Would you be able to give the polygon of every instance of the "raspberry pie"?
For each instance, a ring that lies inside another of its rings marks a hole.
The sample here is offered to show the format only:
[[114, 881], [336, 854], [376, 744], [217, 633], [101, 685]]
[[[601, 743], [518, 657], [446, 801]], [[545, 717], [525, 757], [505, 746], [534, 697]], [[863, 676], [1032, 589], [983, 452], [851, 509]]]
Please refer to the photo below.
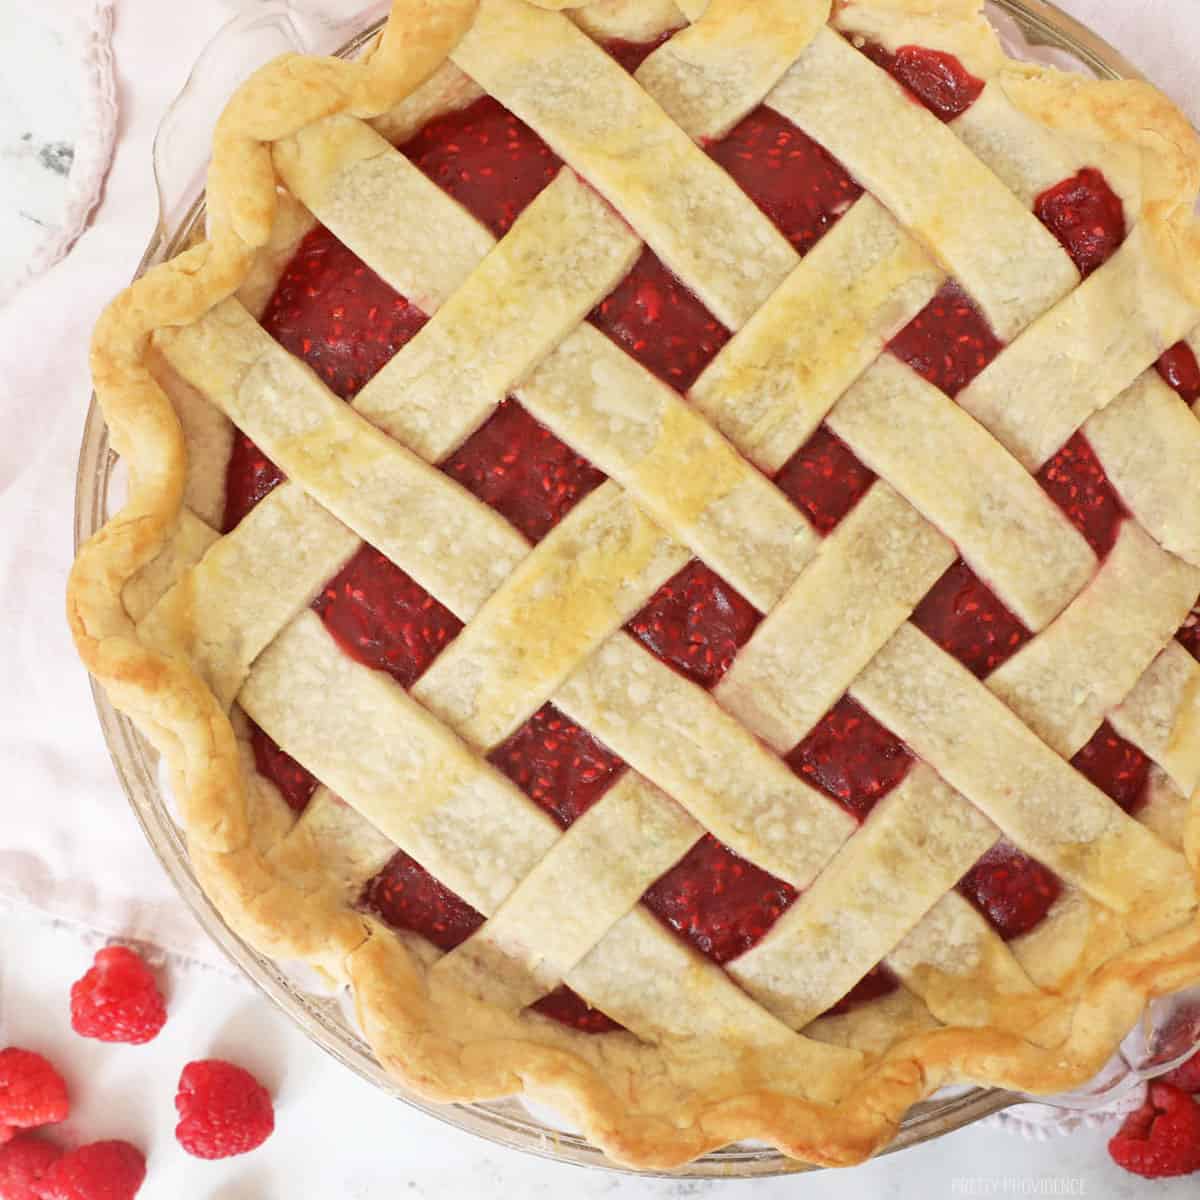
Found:
[[208, 188], [209, 238], [140, 278], [101, 318], [92, 350], [97, 393], [132, 482], [127, 507], [81, 551], [70, 583], [70, 616], [83, 660], [170, 763], [196, 872], [232, 926], [268, 954], [314, 964], [352, 992], [374, 1051], [408, 1086], [447, 1102], [523, 1093], [554, 1104], [618, 1161], [664, 1167], [748, 1137], [814, 1163], [854, 1163], [886, 1143], [914, 1100], [961, 1080], [1047, 1093], [1079, 1085], [1100, 1067], [1151, 996], [1200, 980], [1200, 622], [1200, 421], [1200, 233], [1191, 212], [1200, 181], [1197, 138], [1169, 101], [1142, 83], [1101, 83], [1011, 61], [972, 0], [396, 0], [383, 38], [364, 62], [283, 57], [239, 90], [218, 122]]

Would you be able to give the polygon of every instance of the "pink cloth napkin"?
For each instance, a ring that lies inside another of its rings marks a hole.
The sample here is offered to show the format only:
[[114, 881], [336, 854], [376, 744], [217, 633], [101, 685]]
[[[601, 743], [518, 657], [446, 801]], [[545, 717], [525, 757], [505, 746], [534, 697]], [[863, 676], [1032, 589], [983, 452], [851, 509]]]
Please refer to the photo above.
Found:
[[[75, 656], [65, 622], [64, 587], [71, 557], [75, 469], [90, 389], [86, 354], [91, 327], [105, 301], [128, 281], [155, 227], [157, 203], [151, 170], [151, 147], [158, 123], [201, 49], [234, 11], [218, 0], [191, 0], [185, 11], [153, 0], [118, 0], [111, 45], [119, 73], [120, 135], [102, 201], [89, 227], [67, 258], [23, 287], [0, 311], [0, 406], [5, 434], [0, 441], [0, 601], [8, 615], [6, 649], [0, 663], [0, 900], [33, 907], [51, 916], [99, 930], [152, 940], [169, 949], [224, 962], [178, 897], [138, 830], [115, 775], [99, 730], [86, 675]], [[103, 123], [89, 144], [77, 146], [77, 161], [103, 160]], [[101, 38], [89, 50], [102, 60]], [[95, 11], [111, 10], [110, 0], [102, 0]], [[82, 6], [61, 0], [64, 9]]]

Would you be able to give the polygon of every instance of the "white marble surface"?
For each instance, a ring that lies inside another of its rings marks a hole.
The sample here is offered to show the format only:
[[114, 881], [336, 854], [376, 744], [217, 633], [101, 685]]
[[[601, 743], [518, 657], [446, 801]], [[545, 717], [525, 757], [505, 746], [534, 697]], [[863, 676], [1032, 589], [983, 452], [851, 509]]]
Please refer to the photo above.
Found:
[[[244, 984], [210, 968], [168, 966], [170, 1018], [160, 1038], [145, 1047], [108, 1047], [76, 1038], [67, 1027], [67, 989], [90, 960], [91, 950], [72, 930], [50, 928], [40, 919], [0, 911], [0, 1045], [15, 1043], [42, 1051], [63, 1064], [77, 1105], [62, 1133], [64, 1141], [117, 1137], [131, 1139], [148, 1153], [149, 1175], [139, 1200], [391, 1200], [407, 1196], [427, 1200], [519, 1197], [534, 1200], [656, 1200], [697, 1196], [735, 1200], [955, 1200], [959, 1197], [1083, 1197], [1089, 1200], [1195, 1200], [1200, 1187], [1195, 1179], [1148, 1184], [1120, 1171], [1108, 1160], [1099, 1130], [1039, 1144], [976, 1127], [850, 1171], [817, 1173], [774, 1180], [705, 1182], [651, 1180], [554, 1164], [482, 1143], [380, 1094], [316, 1049]], [[208, 1164], [189, 1159], [174, 1143], [172, 1097], [179, 1070], [189, 1058], [227, 1055], [260, 1075], [277, 1097], [277, 1130], [265, 1147], [242, 1159]]]
[[[527, 1197], [677, 1197], [721, 1194], [767, 1200], [798, 1196], [813, 1200], [933, 1200], [963, 1196], [1080, 1196], [1119, 1200], [1150, 1196], [1163, 1200], [1195, 1200], [1200, 1188], [1196, 1179], [1148, 1185], [1111, 1165], [1099, 1131], [1037, 1144], [979, 1126], [852, 1171], [745, 1183], [660, 1182], [560, 1166], [481, 1143], [377, 1093], [318, 1051], [247, 986], [220, 971], [173, 962], [167, 969], [172, 1018], [160, 1039], [145, 1048], [111, 1048], [77, 1039], [67, 1029], [66, 1000], [69, 984], [85, 967], [91, 952], [75, 932], [15, 910], [0, 909], [0, 1044], [17, 1043], [43, 1050], [63, 1064], [78, 1102], [63, 1140], [127, 1137], [147, 1150], [151, 1172], [141, 1196], [149, 1200], [260, 1200], [264, 1198]], [[44, 221], [53, 221], [63, 197], [62, 167], [75, 137], [74, 79], [53, 22], [36, 2], [0, 0], [0, 249], [0, 282], [25, 259]], [[266, 1147], [243, 1159], [211, 1164], [189, 1160], [174, 1143], [172, 1097], [181, 1064], [206, 1053], [230, 1056], [258, 1072], [278, 1096], [278, 1129]], [[1175, 98], [1195, 107], [1194, 65], [1200, 46], [1199, 0], [1063, 0], [1064, 6], [1109, 34], [1155, 77], [1176, 81]], [[113, 272], [113, 257], [126, 277], [148, 233], [152, 212], [141, 181], [148, 183], [145, 128], [183, 77], [177, 62], [161, 79], [141, 80], [133, 107], [139, 161], [116, 176], [108, 203], [138, 207], [138, 231], [122, 229], [120, 242], [87, 240], [71, 268]], [[118, 52], [133, 20], [165, 41], [174, 39], [166, 10], [118, 4]], [[82, 349], [67, 362], [72, 388], [81, 393]], [[254, 0], [225, 0], [226, 13]], [[53, 550], [66, 556], [61, 530]]]
[[64, 205], [78, 124], [79, 74], [70, 68], [59, 23], [49, 12], [23, 0], [0, 0], [0, 29], [4, 29], [0, 79], [0, 295], [17, 276], [50, 225], [57, 221]]

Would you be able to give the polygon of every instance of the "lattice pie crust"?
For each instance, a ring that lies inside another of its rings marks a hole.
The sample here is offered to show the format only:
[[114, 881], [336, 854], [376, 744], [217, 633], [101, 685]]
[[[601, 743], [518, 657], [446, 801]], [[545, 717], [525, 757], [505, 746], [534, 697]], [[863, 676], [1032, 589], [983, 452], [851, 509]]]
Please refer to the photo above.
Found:
[[[747, 1137], [816, 1163], [852, 1164], [887, 1143], [910, 1104], [954, 1081], [1049, 1093], [1077, 1086], [1100, 1067], [1152, 996], [1200, 981], [1199, 663], [1174, 638], [1200, 595], [1200, 423], [1152, 368], [1162, 353], [1200, 328], [1199, 150], [1185, 119], [1149, 86], [1091, 81], [1009, 60], [972, 0], [607, 0], [396, 0], [383, 40], [361, 63], [291, 56], [269, 63], [236, 93], [217, 124], [208, 188], [208, 239], [148, 273], [112, 303], [97, 325], [91, 363], [113, 444], [129, 465], [129, 503], [81, 551], [69, 584], [71, 626], [85, 664], [168, 760], [197, 873], [232, 927], [269, 955], [309, 962], [352, 990], [362, 1026], [383, 1063], [423, 1095], [452, 1102], [524, 1092], [563, 1111], [616, 1160], [661, 1168]], [[315, 217], [431, 320], [347, 405], [256, 320]], [[393, 148], [434, 117], [469, 105], [485, 91], [535, 129], [566, 164], [500, 241]], [[537, 545], [435, 468], [509, 396], [608, 476]], [[402, 568], [466, 626], [409, 690], [342, 653], [308, 605], [365, 540]], [[763, 103], [828, 149], [867, 190], [803, 259], [705, 149]], [[763, 940], [722, 969], [670, 932], [637, 899], [707, 833], [801, 893]], [[683, 397], [583, 320], [628, 272], [645, 243], [734, 335]], [[766, 617], [711, 693], [648, 654], [621, 627], [693, 557], [703, 560]], [[566, 833], [485, 758], [549, 700], [630, 766]], [[846, 694], [901, 739], [918, 762], [860, 826], [781, 758]], [[961, 554], [1034, 637], [982, 682], [910, 622], [915, 607]], [[954, 278], [1006, 347], [953, 401], [883, 347]], [[449, 954], [361, 908], [362, 886], [400, 847], [489, 919]], [[1042, 925], [1006, 943], [954, 886], [1003, 836], [1055, 872], [1064, 890]], [[1088, 165], [1104, 171], [1130, 226], [1122, 247], [1086, 280], [1031, 209], [1044, 190]], [[845, 519], [823, 538], [771, 478], [823, 423], [880, 477]], [[1131, 515], [1103, 561], [1033, 479], [1049, 458], [1082, 429]], [[945, 50], [987, 86], [966, 113], [943, 124], [857, 48]], [[1105, 721], [1153, 761], [1147, 804], [1131, 817], [1069, 762]], [[218, 531], [233, 425], [248, 434], [289, 476], [224, 537]], [[324, 783], [299, 818], [253, 765], [247, 715]], [[564, 982], [625, 1029], [580, 1034], [528, 1009]], [[828, 1011], [880, 961], [903, 986], [839, 1016]], [[630, 76], [595, 41], [645, 41], [678, 30]]]

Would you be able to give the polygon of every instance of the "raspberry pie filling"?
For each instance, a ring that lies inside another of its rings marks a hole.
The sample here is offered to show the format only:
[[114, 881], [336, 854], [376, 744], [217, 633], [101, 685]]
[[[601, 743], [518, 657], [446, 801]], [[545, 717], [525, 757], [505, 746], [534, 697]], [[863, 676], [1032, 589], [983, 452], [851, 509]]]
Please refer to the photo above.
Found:
[[[261, 318], [264, 328], [343, 399], [350, 399], [425, 325], [427, 318], [320, 225], [303, 240]], [[430, 122], [399, 149], [499, 238], [558, 172], [562, 162], [530, 128], [489, 97]], [[440, 464], [442, 471], [537, 543], [606, 476], [510, 398]], [[462, 630], [462, 622], [384, 555], [364, 544], [311, 605], [345, 653], [409, 689]], [[706, 148], [802, 255], [814, 248], [864, 191], [830, 154], [779, 113], [762, 106]], [[641, 899], [660, 921], [717, 965], [727, 964], [758, 944], [800, 893], [706, 833]], [[732, 335], [648, 248], [588, 320], [671, 389], [685, 394]], [[645, 649], [694, 684], [712, 689], [756, 630], [763, 614], [698, 558], [669, 579], [625, 628]], [[583, 726], [547, 703], [489, 754], [489, 761], [565, 829], [596, 803], [629, 768]], [[855, 700], [845, 695], [783, 759], [794, 773], [864, 824], [916, 761], [907, 746]], [[961, 557], [938, 580], [913, 612], [912, 624], [981, 680], [1027, 645], [1032, 634]], [[970, 296], [953, 278], [887, 345], [890, 353], [953, 399], [1005, 348]], [[361, 907], [448, 952], [473, 934], [485, 918], [401, 850], [362, 892]], [[831, 535], [876, 483], [876, 475], [824, 424], [775, 474], [775, 482], [822, 537]], [[1061, 895], [1062, 883], [1048, 868], [1001, 840], [964, 876], [958, 889], [1006, 940], [1035, 929]], [[1034, 210], [1086, 277], [1116, 252], [1127, 234], [1121, 204], [1099, 171], [1089, 168], [1040, 195]], [[1047, 460], [1036, 478], [1102, 561], [1111, 551], [1128, 512], [1082, 432]], [[952, 55], [908, 45], [893, 53], [867, 41], [858, 47], [942, 121], [952, 122], [970, 109], [984, 88]], [[1145, 796], [1150, 760], [1106, 722], [1072, 762], [1126, 811], [1136, 811]], [[229, 530], [285, 477], [245, 435], [238, 433], [226, 479], [225, 527]], [[303, 811], [318, 781], [256, 726], [251, 735], [256, 765], [294, 810]], [[563, 985], [532, 1007], [580, 1031], [599, 1033], [622, 1028]], [[1200, 367], [1183, 342], [1162, 357], [1160, 374], [1189, 404], [1200, 397]], [[880, 963], [829, 1011], [835, 1016], [894, 991], [899, 981]], [[628, 70], [634, 70], [667, 35], [650, 44], [612, 43], [608, 51]], [[1183, 646], [1200, 658], [1200, 634], [1194, 621], [1179, 634]]]

